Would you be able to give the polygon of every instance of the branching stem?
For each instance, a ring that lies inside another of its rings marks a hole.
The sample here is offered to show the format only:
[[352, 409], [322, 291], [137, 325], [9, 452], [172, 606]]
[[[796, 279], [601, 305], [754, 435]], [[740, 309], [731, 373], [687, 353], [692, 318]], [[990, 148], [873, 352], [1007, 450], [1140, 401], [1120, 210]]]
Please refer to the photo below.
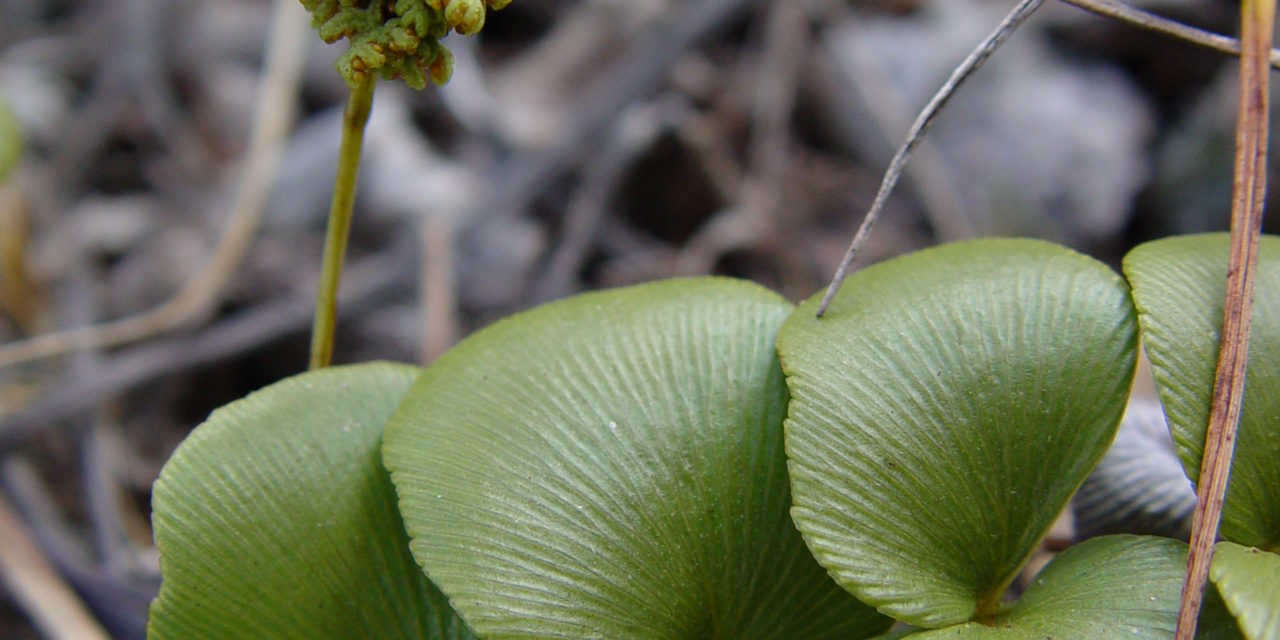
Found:
[[345, 254], [354, 205], [359, 166], [365, 127], [371, 110], [375, 80], [371, 77], [350, 91], [343, 117], [341, 144], [322, 261], [313, 327], [309, 369], [328, 367], [332, 360], [337, 311], [337, 292]]

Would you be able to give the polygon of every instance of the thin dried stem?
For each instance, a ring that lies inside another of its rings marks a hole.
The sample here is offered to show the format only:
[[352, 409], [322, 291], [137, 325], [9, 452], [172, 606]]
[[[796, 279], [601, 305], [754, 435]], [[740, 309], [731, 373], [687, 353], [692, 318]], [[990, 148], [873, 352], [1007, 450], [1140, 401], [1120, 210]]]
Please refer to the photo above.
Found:
[[910, 155], [942, 109], [955, 93], [959, 86], [981, 67], [992, 54], [1043, 4], [1045, 0], [1022, 0], [1006, 17], [996, 29], [955, 69], [950, 77], [920, 113], [909, 132], [906, 140], [893, 157], [870, 209], [856, 233], [837, 270], [817, 310], [818, 318], [823, 315], [849, 272], [857, 254], [880, 216], [887, 200], [897, 182]]
[[455, 253], [457, 233], [453, 222], [441, 216], [426, 216], [420, 231], [421, 237], [422, 265], [419, 280], [421, 308], [423, 322], [419, 361], [423, 366], [432, 362], [451, 347], [457, 340], [460, 330], [455, 266], [457, 261]]
[[1246, 0], [1242, 6], [1242, 65], [1229, 262], [1221, 343], [1213, 390], [1212, 403], [1197, 491], [1198, 501], [1193, 516], [1190, 551], [1180, 607], [1176, 640], [1190, 640], [1194, 638], [1228, 481], [1244, 392], [1258, 250], [1266, 188], [1269, 111], [1269, 74], [1268, 53], [1272, 47], [1276, 0]]
[[[892, 159], [871, 207], [855, 235], [817, 309], [817, 316], [821, 317], [826, 311], [878, 219], [910, 156], [941, 109], [959, 87], [1043, 2], [1024, 0], [1007, 16], [1005, 20], [957, 69], [920, 114], [910, 130], [906, 140]], [[1065, 3], [1096, 14], [1160, 33], [1223, 53], [1239, 55], [1242, 50], [1239, 40], [1202, 30], [1133, 8], [1113, 0], [1060, 0]], [[1280, 51], [1268, 47], [1264, 52], [1264, 64], [1280, 68]]]
[[[1237, 56], [1241, 54], [1241, 44], [1239, 40], [1203, 30], [1146, 12], [1113, 0], [1059, 0], [1065, 3], [1104, 17], [1110, 18], [1230, 55]], [[1280, 50], [1272, 49], [1269, 56], [1269, 64], [1280, 69]]]
[[55, 640], [106, 640], [109, 636], [70, 586], [65, 583], [36, 544], [20, 517], [0, 494], [0, 539], [5, 540], [0, 546], [0, 585], [13, 594], [16, 603], [25, 609], [39, 630], [48, 638]]

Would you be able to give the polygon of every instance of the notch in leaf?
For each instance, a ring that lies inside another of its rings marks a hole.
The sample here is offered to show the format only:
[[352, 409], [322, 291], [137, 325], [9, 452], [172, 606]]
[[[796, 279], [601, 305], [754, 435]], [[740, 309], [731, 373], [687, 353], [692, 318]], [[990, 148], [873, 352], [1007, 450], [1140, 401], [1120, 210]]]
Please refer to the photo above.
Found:
[[897, 258], [862, 270], [847, 281], [822, 320], [812, 317], [817, 298], [807, 300], [782, 328], [777, 343], [792, 398], [785, 428], [796, 523], [820, 563], [846, 588], [883, 612], [920, 627], [940, 627], [999, 615], [1005, 591], [1069, 499], [1110, 443], [1122, 414], [1135, 365], [1137, 337], [1134, 311], [1124, 282], [1105, 265], [1064, 248], [1039, 241], [1001, 239], [948, 245]]

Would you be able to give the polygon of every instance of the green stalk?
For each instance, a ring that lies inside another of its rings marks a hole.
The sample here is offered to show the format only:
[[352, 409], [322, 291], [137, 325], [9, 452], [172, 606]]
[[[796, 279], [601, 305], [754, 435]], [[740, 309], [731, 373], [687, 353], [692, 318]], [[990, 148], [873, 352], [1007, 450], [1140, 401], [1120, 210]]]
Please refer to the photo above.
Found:
[[375, 80], [371, 77], [351, 91], [344, 111], [340, 152], [322, 260], [322, 265], [314, 317], [309, 369], [318, 369], [331, 364], [336, 326], [338, 284], [344, 260], [355, 198], [364, 131], [371, 109]]

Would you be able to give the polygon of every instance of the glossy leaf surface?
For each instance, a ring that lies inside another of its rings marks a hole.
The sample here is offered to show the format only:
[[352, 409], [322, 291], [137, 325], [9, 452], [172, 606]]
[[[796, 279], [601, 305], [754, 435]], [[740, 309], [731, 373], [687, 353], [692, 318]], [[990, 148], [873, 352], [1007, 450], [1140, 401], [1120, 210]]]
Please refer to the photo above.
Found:
[[[1229, 247], [1226, 233], [1164, 239], [1138, 246], [1124, 259], [1124, 269], [1131, 282], [1148, 355], [1160, 398], [1180, 457], [1188, 477], [1198, 481], [1209, 414], [1222, 325], [1224, 295]], [[1264, 236], [1261, 240], [1245, 393], [1231, 474], [1224, 505], [1220, 533], [1223, 539], [1265, 549], [1280, 549], [1280, 377], [1280, 239]]]
[[1221, 542], [1216, 547], [1210, 577], [1227, 608], [1235, 618], [1245, 638], [1249, 640], [1280, 640], [1280, 555], [1238, 545], [1228, 542]]
[[847, 281], [824, 318], [814, 319], [815, 298], [805, 303], [785, 324], [777, 341], [792, 398], [785, 428], [797, 524], [817, 558], [841, 584], [883, 612], [921, 627], [938, 627], [966, 621], [997, 609], [1002, 593], [1111, 440], [1123, 412], [1135, 362], [1136, 324], [1126, 285], [1105, 265], [1056, 245], [1030, 240], [983, 240], [922, 251], [863, 269]]
[[380, 461], [379, 446], [382, 429], [419, 370], [403, 365], [372, 364], [322, 370], [287, 379], [220, 409], [192, 433], [165, 466], [153, 491], [153, 524], [164, 571], [161, 591], [151, 610], [149, 638], [181, 640], [239, 638], [272, 639], [428, 638], [457, 640], [472, 637], [412, 559], [390, 481]]
[[476, 632], [484, 638], [730, 639], [859, 638], [885, 631], [887, 622], [839, 588], [812, 558], [791, 522], [781, 424], [788, 399], [773, 347], [776, 330], [792, 307], [776, 295], [751, 284], [723, 279], [676, 280], [586, 295], [547, 305], [497, 323], [460, 344], [426, 370], [389, 426], [383, 453], [397, 487], [414, 554]]

